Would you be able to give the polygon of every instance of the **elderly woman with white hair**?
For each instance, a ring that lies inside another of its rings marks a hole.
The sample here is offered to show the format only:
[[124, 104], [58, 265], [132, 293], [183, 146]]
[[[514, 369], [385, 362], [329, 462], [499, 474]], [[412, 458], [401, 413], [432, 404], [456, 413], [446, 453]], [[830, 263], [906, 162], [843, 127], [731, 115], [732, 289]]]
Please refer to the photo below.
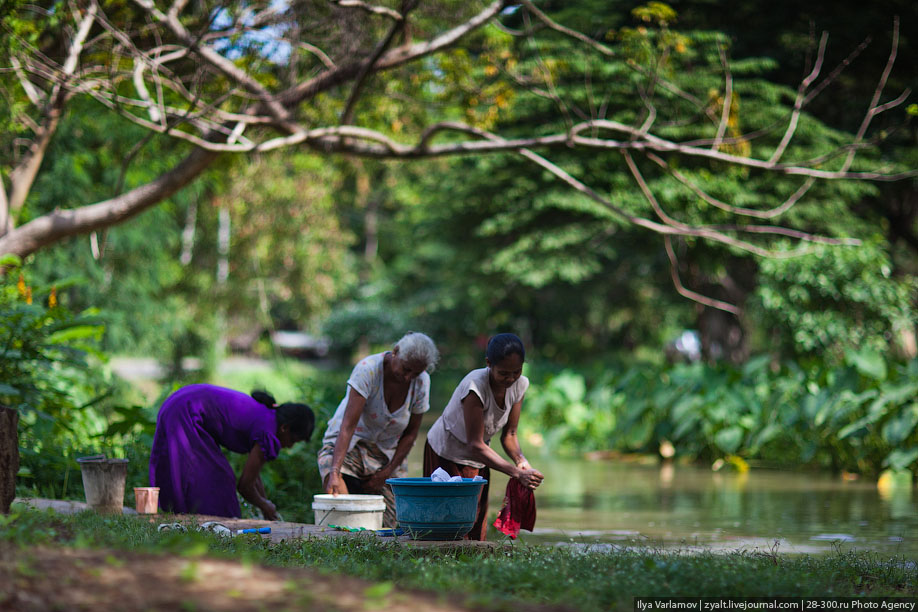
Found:
[[385, 481], [391, 477], [402, 477], [407, 474], [405, 460], [417, 437], [423, 414], [429, 410], [430, 382], [429, 372], [435, 368], [439, 355], [434, 342], [423, 333], [407, 332], [391, 350], [366, 357], [355, 366], [347, 383], [346, 393], [329, 422], [318, 457], [318, 465], [326, 493], [335, 494], [357, 493], [382, 494], [387, 502], [383, 522], [386, 527], [395, 527], [394, 496]]

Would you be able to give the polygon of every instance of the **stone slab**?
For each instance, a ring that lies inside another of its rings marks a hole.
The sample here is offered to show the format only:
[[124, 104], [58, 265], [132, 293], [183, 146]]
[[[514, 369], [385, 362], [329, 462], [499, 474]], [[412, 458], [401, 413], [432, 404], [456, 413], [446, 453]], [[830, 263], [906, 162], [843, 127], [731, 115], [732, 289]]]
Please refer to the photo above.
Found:
[[[357, 532], [342, 531], [319, 525], [267, 520], [231, 518], [192, 514], [164, 515], [154, 514], [140, 515], [132, 508], [125, 507], [123, 512], [155, 524], [177, 522], [186, 526], [199, 525], [211, 521], [220, 523], [233, 531], [252, 528], [271, 527], [271, 533], [256, 536], [276, 542], [315, 538], [373, 538], [396, 545], [405, 545], [418, 548], [497, 548], [499, 543], [462, 540], [412, 540], [409, 536], [383, 537], [371, 531]], [[16, 498], [13, 503], [19, 503], [39, 510], [50, 509], [63, 514], [71, 514], [91, 509], [85, 502], [36, 498]]]

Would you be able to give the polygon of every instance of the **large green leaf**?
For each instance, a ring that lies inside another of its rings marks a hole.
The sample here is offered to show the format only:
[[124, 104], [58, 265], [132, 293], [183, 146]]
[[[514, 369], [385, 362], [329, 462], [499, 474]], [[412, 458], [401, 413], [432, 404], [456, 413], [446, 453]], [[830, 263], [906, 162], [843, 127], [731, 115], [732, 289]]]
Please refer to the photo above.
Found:
[[767, 425], [758, 433], [750, 444], [749, 447], [752, 452], [756, 452], [763, 446], [775, 438], [782, 430], [782, 428], [776, 424], [772, 423]]
[[22, 265], [22, 261], [20, 257], [11, 253], [0, 256], [0, 267], [12, 267], [10, 268], [18, 267]]
[[724, 452], [728, 454], [733, 454], [738, 450], [743, 439], [744, 431], [739, 427], [733, 426], [718, 431], [714, 438], [715, 444]]
[[702, 403], [700, 396], [694, 395], [687, 395], [676, 401], [671, 410], [672, 420], [677, 424], [687, 419], [695, 417], [698, 413], [698, 409]]
[[586, 395], [586, 384], [583, 376], [569, 370], [566, 370], [562, 372], [551, 381], [551, 385], [559, 389], [569, 402], [582, 402]]
[[857, 351], [851, 350], [846, 351], [846, 360], [848, 364], [853, 366], [863, 375], [881, 381], [887, 379], [887, 369], [886, 362], [882, 354], [878, 351], [868, 348], [863, 348]]
[[10, 385], [4, 383], [0, 383], [0, 395], [5, 396], [18, 396], [20, 393], [19, 389]]
[[882, 435], [885, 442], [892, 446], [897, 446], [908, 438], [915, 429], [918, 424], [918, 403], [914, 403], [898, 411], [900, 412], [888, 420], [884, 425], [882, 429]]
[[55, 332], [48, 336], [48, 342], [52, 344], [63, 343], [79, 339], [98, 337], [103, 330], [100, 326], [92, 325], [76, 325], [76, 326], [65, 328]]
[[840, 429], [837, 435], [839, 440], [843, 440], [861, 430], [865, 430], [866, 426], [872, 423], [874, 421], [869, 417], [862, 417], [862, 418]]
[[918, 447], [907, 449], [898, 449], [891, 452], [886, 458], [883, 463], [884, 466], [887, 466], [893, 470], [904, 470], [909, 468], [918, 458]]
[[676, 421], [676, 425], [673, 431], [672, 436], [674, 440], [679, 440], [694, 428], [700, 420], [699, 416], [693, 414], [685, 417], [680, 420]]

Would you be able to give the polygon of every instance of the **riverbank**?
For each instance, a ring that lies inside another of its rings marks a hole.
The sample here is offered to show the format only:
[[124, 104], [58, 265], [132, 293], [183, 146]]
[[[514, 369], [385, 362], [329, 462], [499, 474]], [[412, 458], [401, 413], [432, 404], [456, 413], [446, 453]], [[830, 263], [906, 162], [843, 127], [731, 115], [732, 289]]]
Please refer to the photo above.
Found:
[[[741, 552], [685, 554], [677, 550], [599, 549], [509, 544], [487, 549], [435, 549], [406, 546], [379, 538], [312, 538], [267, 542], [255, 536], [230, 538], [199, 532], [158, 532], [153, 524], [130, 516], [104, 517], [89, 512], [67, 515], [18, 508], [8, 517], [0, 518], [0, 540], [4, 549], [0, 571], [0, 584], [15, 584], [14, 597], [22, 597], [20, 588], [31, 589], [43, 567], [44, 550], [59, 550], [62, 561], [53, 567], [58, 584], [79, 580], [87, 573], [93, 580], [118, 573], [124, 565], [147, 562], [151, 554], [183, 584], [201, 584], [193, 610], [223, 610], [214, 603], [258, 586], [244, 578], [218, 592], [208, 587], [212, 567], [259, 577], [265, 572], [283, 577], [281, 584], [290, 584], [287, 599], [281, 598], [273, 609], [293, 609], [309, 587], [297, 587], [299, 575], [331, 585], [331, 593], [340, 593], [342, 610], [350, 609], [354, 593], [378, 607], [390, 609], [400, 597], [418, 595], [420, 610], [430, 601], [449, 609], [530, 610], [633, 610], [634, 596], [739, 597], [770, 596], [869, 596], [918, 597], [918, 569], [908, 559], [854, 551], [815, 556]], [[138, 589], [157, 589], [156, 583], [132, 582]], [[83, 559], [72, 551], [106, 551]], [[15, 607], [9, 609], [52, 609]]]
[[[538, 425], [539, 385], [550, 390], [553, 378], [533, 373], [538, 380], [526, 401], [521, 425], [539, 429], [539, 435], [523, 436], [524, 450], [534, 466], [546, 476], [537, 494], [538, 518], [534, 534], [525, 534], [526, 543], [573, 543], [577, 546], [591, 546], [598, 542], [608, 547], [651, 546], [669, 549], [741, 550], [766, 553], [775, 545], [781, 553], [813, 554], [833, 552], [836, 547], [918, 558], [918, 490], [906, 473], [900, 478], [845, 477], [809, 466], [804, 469], [753, 468], [747, 471], [713, 470], [711, 465], [692, 461], [686, 456], [662, 463], [657, 456], [642, 455], [651, 461], [591, 460], [576, 447], [563, 452], [551, 445], [552, 432], [570, 431], [563, 426]], [[338, 402], [348, 371], [316, 373], [314, 366], [287, 360], [274, 362], [232, 357], [218, 364], [212, 382], [246, 390], [264, 386], [280, 397], [298, 397], [298, 384], [309, 380], [307, 397], [322, 414], [330, 414]], [[272, 494], [286, 517], [305, 523], [314, 520], [308, 505], [320, 486], [314, 460], [317, 440], [307, 449], [299, 447], [264, 468], [274, 484]], [[422, 474], [421, 455], [427, 427], [434, 421], [445, 399], [433, 400], [415, 447], [407, 459], [409, 476]], [[112, 360], [112, 368], [136, 385], [151, 384], [147, 362], [122, 358]], [[493, 471], [489, 502], [492, 515], [502, 504], [507, 476]], [[451, 391], [460, 374], [438, 370], [431, 390], [442, 395]], [[46, 495], [58, 493], [38, 490], [27, 493]], [[136, 485], [146, 484], [144, 469]], [[79, 497], [82, 491], [72, 489], [67, 495]], [[611, 457], [636, 457], [618, 452]], [[603, 412], [594, 406], [588, 414]], [[163, 391], [158, 386], [154, 398]]]

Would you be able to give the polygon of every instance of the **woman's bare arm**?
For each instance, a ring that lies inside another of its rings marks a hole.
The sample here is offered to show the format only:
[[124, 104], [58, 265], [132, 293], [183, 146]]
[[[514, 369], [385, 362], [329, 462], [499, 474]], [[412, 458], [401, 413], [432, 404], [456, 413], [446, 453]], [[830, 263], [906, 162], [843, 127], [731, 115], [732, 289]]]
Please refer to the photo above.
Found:
[[237, 490], [245, 499], [260, 509], [267, 520], [277, 520], [277, 513], [274, 504], [268, 500], [264, 493], [264, 488], [260, 478], [260, 472], [266, 461], [261, 445], [255, 443], [248, 455], [237, 483]]
[[475, 460], [519, 480], [527, 487], [536, 488], [542, 479], [542, 475], [535, 470], [518, 467], [503, 458], [484, 441], [483, 405], [480, 398], [473, 393], [469, 393], [462, 401], [462, 405], [465, 421], [469, 455]]
[[351, 387], [348, 394], [348, 400], [334, 447], [331, 470], [325, 483], [325, 492], [335, 495], [348, 493], [348, 489], [340, 474], [340, 470], [350, 445], [351, 440], [366, 404], [366, 399]]

